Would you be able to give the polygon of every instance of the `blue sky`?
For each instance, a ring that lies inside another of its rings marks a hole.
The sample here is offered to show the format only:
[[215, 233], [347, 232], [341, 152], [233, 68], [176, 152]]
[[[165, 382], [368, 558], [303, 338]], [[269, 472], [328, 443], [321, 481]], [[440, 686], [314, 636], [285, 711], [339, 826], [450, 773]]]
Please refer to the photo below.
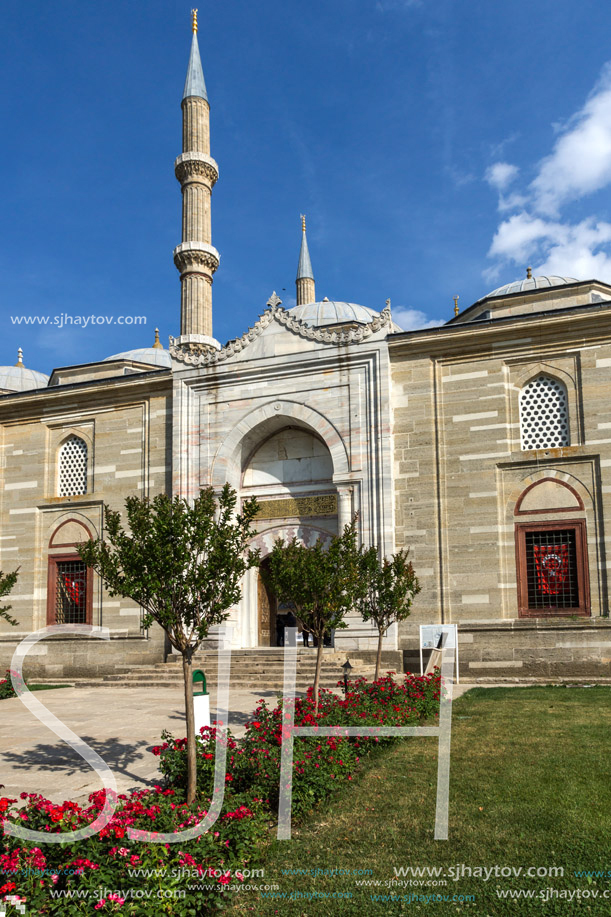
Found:
[[[274, 288], [289, 308], [292, 304], [300, 235], [299, 213], [305, 212], [318, 297], [348, 300], [379, 309], [390, 296], [394, 315], [407, 329], [450, 318], [456, 293], [463, 308], [500, 284], [523, 276], [526, 269], [611, 281], [611, 52], [601, 38], [611, 33], [611, 5], [587, 0], [510, 0], [505, 4], [466, 0], [260, 0], [230, 0], [200, 8], [200, 47], [211, 107], [212, 154], [220, 165], [220, 179], [213, 193], [213, 242], [222, 255], [213, 290], [215, 335], [223, 344], [253, 323]], [[0, 261], [3, 340], [0, 363], [12, 364], [21, 345], [27, 366], [40, 370], [99, 359], [121, 350], [150, 344], [157, 324], [163, 343], [179, 330], [180, 289], [171, 251], [180, 241], [180, 189], [172, 170], [181, 143], [181, 97], [190, 46], [190, 4], [172, 0], [81, 2], [3, 2], [0, 14], [3, 143], [0, 147], [2, 193]], [[145, 315], [147, 326], [14, 326], [10, 316]]]

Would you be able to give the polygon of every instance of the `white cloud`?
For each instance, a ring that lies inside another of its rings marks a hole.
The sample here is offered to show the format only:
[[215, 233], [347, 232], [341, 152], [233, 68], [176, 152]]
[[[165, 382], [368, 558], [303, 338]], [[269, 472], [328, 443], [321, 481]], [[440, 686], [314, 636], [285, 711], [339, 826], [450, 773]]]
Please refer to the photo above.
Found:
[[428, 328], [437, 327], [445, 323], [443, 320], [429, 320], [425, 313], [415, 309], [401, 307], [392, 310], [392, 320], [405, 331], [419, 330]]
[[496, 256], [519, 262], [527, 258], [532, 251], [535, 244], [549, 236], [553, 226], [540, 218], [533, 217], [524, 211], [512, 216], [499, 226], [494, 237], [488, 254], [492, 257]]
[[507, 196], [499, 195], [498, 210], [502, 212], [519, 209], [525, 207], [528, 203], [528, 198], [524, 195], [518, 192], [514, 192]]
[[526, 189], [503, 194], [518, 175], [517, 167], [505, 162], [495, 162], [486, 171], [485, 180], [499, 192], [498, 210], [507, 215], [497, 227], [488, 254], [497, 263], [483, 272], [486, 278], [498, 273], [501, 266], [511, 262], [518, 264], [522, 270], [527, 263], [532, 264], [534, 273], [549, 273], [586, 279], [595, 278], [611, 282], [611, 224], [593, 215], [576, 223], [563, 218], [560, 211], [563, 206], [611, 185], [611, 62], [604, 67], [600, 78], [586, 102], [559, 130], [559, 135], [550, 154], [538, 163], [535, 177]]
[[519, 171], [518, 167], [512, 164], [505, 162], [497, 162], [492, 165], [486, 170], [485, 179], [490, 185], [500, 191], [504, 191], [509, 185], [516, 178]]
[[575, 224], [550, 221], [522, 212], [512, 216], [498, 227], [489, 252], [489, 256], [523, 264], [536, 259], [541, 262], [534, 268], [535, 274], [554, 274], [566, 276], [574, 276], [579, 279], [597, 279], [611, 281], [611, 255], [602, 249], [611, 242], [611, 224], [590, 218]]
[[538, 173], [531, 185], [534, 208], [541, 213], [553, 216], [557, 214], [561, 205], [606, 187], [611, 181], [611, 65], [607, 64], [597, 85], [582, 109], [573, 116], [557, 141], [551, 154], [540, 163]]
[[545, 259], [537, 269], [538, 274], [559, 274], [584, 279], [597, 279], [611, 283], [611, 254], [603, 249], [611, 242], [611, 224], [603, 222], [595, 223], [590, 219], [577, 224], [562, 226], [563, 232], [559, 232], [556, 237], [550, 236], [551, 245], [547, 249]]

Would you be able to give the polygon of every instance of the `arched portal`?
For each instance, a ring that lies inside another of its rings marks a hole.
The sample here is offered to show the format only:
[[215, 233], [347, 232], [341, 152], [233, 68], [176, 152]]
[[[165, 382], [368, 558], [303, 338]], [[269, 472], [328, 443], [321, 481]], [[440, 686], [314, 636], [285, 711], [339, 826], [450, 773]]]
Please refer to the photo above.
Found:
[[[241, 501], [255, 495], [261, 508], [254, 524], [258, 534], [250, 547], [260, 549], [262, 568], [278, 537], [288, 541], [294, 537], [308, 545], [321, 538], [326, 540], [338, 533], [338, 489], [334, 481], [334, 462], [330, 449], [320, 436], [306, 426], [288, 424], [265, 433], [243, 456], [240, 490]], [[251, 571], [245, 583], [239, 616], [242, 645], [267, 647], [277, 645], [276, 621], [278, 604], [264, 582], [264, 577], [261, 569]]]

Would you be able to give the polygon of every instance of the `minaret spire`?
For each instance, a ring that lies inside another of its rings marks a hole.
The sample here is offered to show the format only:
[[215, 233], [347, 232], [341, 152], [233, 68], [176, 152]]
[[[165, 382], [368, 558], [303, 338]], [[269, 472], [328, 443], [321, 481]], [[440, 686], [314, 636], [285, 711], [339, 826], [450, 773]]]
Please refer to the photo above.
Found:
[[315, 290], [315, 282], [308, 247], [306, 233], [306, 220], [305, 215], [301, 214], [302, 232], [302, 236], [300, 253], [296, 281], [296, 299], [297, 305], [302, 305], [316, 301]]
[[182, 186], [182, 242], [174, 251], [174, 261], [180, 273], [181, 287], [181, 334], [176, 343], [199, 350], [203, 347], [219, 348], [220, 344], [212, 338], [212, 279], [220, 260], [219, 252], [211, 245], [211, 191], [218, 178], [218, 166], [210, 155], [209, 104], [202, 68], [197, 36], [197, 10], [192, 10], [192, 44], [181, 106], [183, 114], [183, 151], [175, 163], [175, 173]]

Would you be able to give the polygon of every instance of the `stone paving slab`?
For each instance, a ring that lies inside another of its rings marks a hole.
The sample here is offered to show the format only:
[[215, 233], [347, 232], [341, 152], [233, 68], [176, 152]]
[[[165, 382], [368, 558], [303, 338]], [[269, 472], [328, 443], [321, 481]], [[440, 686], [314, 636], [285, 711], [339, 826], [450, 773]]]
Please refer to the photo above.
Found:
[[[161, 780], [156, 758], [150, 752], [151, 747], [160, 743], [162, 730], [167, 729], [179, 738], [185, 735], [183, 687], [135, 688], [96, 686], [34, 692], [36, 698], [98, 753], [114, 772], [119, 793], [153, 785]], [[17, 698], [0, 701], [0, 782], [4, 787], [0, 794], [18, 797], [21, 791], [39, 793], [57, 803], [67, 799], [85, 803], [89, 794], [101, 788], [101, 781], [81, 757], [32, 715]], [[275, 701], [276, 691], [231, 691], [229, 725], [236, 736], [244, 734], [245, 724], [261, 697], [271, 703]], [[454, 697], [458, 697], [474, 685], [463, 684], [454, 687]], [[211, 689], [211, 718], [216, 719], [216, 695]]]
[[[157, 759], [150, 751], [151, 747], [160, 743], [162, 730], [167, 729], [179, 738], [186, 734], [183, 691], [181, 686], [151, 689], [98, 686], [60, 689], [34, 692], [34, 696], [99, 754], [115, 774], [119, 792], [151, 785], [161, 780]], [[77, 753], [34, 717], [18, 698], [0, 700], [0, 783], [5, 785], [0, 795], [18, 796], [21, 791], [40, 793], [54, 801], [69, 799], [81, 802], [102, 786], [100, 778]], [[243, 735], [246, 722], [261, 696], [273, 704], [276, 696], [272, 691], [249, 692], [231, 691], [229, 725], [235, 735]], [[211, 690], [211, 719], [216, 719], [216, 694]]]

